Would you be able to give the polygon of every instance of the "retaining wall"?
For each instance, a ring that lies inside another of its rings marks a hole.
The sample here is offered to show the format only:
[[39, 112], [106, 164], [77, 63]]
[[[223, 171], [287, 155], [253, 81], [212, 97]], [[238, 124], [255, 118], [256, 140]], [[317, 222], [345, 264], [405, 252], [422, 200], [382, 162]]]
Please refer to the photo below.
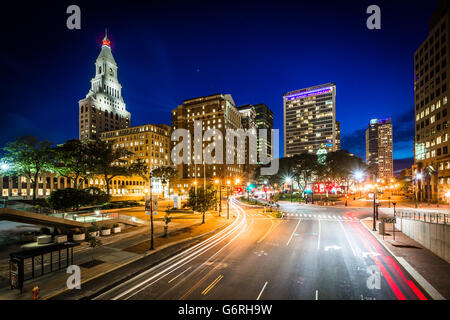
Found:
[[402, 231], [406, 235], [419, 243], [446, 261], [450, 263], [450, 225], [446, 224], [439, 224], [407, 219], [397, 219], [396, 228]]

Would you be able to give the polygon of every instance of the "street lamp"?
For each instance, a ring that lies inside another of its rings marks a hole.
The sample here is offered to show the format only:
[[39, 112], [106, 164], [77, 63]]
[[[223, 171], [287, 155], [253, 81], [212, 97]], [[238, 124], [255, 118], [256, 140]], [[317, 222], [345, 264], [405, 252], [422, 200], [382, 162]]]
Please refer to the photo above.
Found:
[[229, 190], [231, 182], [230, 180], [227, 180], [227, 221], [229, 218]]
[[195, 188], [195, 192], [196, 204], [196, 208], [198, 204], [197, 200], [198, 202], [197, 191], [197, 183], [196, 179], [193, 183]]
[[355, 178], [358, 182], [360, 194], [360, 198], [362, 197], [361, 188], [361, 182], [364, 176], [363, 172], [358, 170], [358, 171], [355, 172], [354, 175]]
[[293, 191], [292, 186], [292, 179], [289, 177], [288, 176], [285, 180], [286, 183], [290, 185], [291, 192], [291, 196], [290, 199], [292, 204], [292, 195]]
[[9, 164], [5, 163], [1, 163], [0, 166], [0, 170], [5, 172], [9, 170]]
[[222, 207], [221, 206], [221, 199], [222, 201], [221, 194], [221, 180], [217, 179], [215, 181], [216, 184], [219, 184], [219, 215], [220, 217]]
[[419, 197], [420, 193], [420, 188], [419, 186], [421, 179], [422, 181], [423, 175], [422, 173], [417, 173], [415, 177], [416, 184], [415, 182], [416, 192], [414, 193], [415, 203], [415, 208], [419, 207], [418, 206], [417, 201]]

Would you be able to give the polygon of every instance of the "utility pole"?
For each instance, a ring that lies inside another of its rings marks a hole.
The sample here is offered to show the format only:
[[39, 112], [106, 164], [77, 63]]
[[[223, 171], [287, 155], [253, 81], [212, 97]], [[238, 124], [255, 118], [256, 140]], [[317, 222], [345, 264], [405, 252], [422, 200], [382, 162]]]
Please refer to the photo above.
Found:
[[221, 199], [222, 201], [221, 194], [221, 189], [222, 191], [221, 182], [223, 180], [219, 179], [219, 217], [222, 211], [222, 210]]
[[203, 161], [203, 196], [203, 200], [204, 202], [202, 207], [203, 211], [202, 216], [202, 224], [206, 223], [205, 222], [205, 215], [207, 199], [206, 198], [207, 194], [206, 193], [206, 178], [205, 171], [206, 173], [205, 166], [205, 162]]
[[229, 218], [229, 188], [227, 185], [227, 221]]
[[150, 250], [154, 250], [154, 233], [153, 214], [153, 204], [152, 185], [152, 175], [151, 170], [149, 175], [150, 193], [150, 216], [151, 234], [151, 241]]

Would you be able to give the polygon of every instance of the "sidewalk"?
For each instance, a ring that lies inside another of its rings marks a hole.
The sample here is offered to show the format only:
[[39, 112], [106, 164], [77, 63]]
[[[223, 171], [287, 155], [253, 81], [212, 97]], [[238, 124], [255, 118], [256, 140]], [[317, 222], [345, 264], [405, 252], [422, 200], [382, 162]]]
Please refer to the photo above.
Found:
[[[106, 240], [109, 238], [101, 238], [103, 245], [97, 248], [89, 248], [87, 244], [83, 243], [77, 251], [74, 250], [74, 263], [80, 266], [82, 286], [86, 282], [147, 256], [152, 255], [170, 246], [205, 234], [221, 228], [228, 223], [226, 218], [208, 214], [206, 217], [206, 223], [201, 225], [201, 215], [198, 214], [196, 219], [192, 218], [186, 219], [177, 219], [169, 224], [169, 233], [167, 238], [163, 237], [163, 223], [159, 221], [155, 222], [155, 250], [149, 252], [149, 227], [141, 228], [137, 233], [135, 230], [131, 236], [125, 237], [111, 243]], [[40, 290], [40, 299], [43, 300], [50, 298], [55, 295], [67, 290], [66, 282], [69, 276], [64, 267], [62, 270], [45, 275], [25, 282], [22, 296], [18, 290], [11, 290], [9, 286], [2, 285], [0, 289], [0, 300], [29, 300], [32, 296], [31, 291], [34, 286], [39, 286]]]
[[[388, 248], [396, 257], [403, 266], [402, 259], [404, 259], [411, 267], [420, 274], [416, 277], [416, 281], [421, 276], [446, 299], [450, 299], [450, 265], [445, 261], [413, 240], [408, 237], [399, 230], [395, 229], [395, 241], [393, 240], [392, 229], [392, 224], [386, 224], [386, 234], [383, 241], [383, 236], [377, 232], [372, 232], [378, 240]], [[372, 230], [372, 219], [364, 219], [360, 221], [370, 230]]]

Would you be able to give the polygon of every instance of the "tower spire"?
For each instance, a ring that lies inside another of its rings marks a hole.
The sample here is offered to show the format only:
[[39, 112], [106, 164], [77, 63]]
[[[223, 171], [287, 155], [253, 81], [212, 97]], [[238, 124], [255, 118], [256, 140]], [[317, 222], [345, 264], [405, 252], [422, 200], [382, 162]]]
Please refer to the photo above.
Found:
[[110, 41], [107, 36], [107, 30], [105, 27], [105, 36], [102, 42], [102, 46], [105, 46], [110, 47]]

